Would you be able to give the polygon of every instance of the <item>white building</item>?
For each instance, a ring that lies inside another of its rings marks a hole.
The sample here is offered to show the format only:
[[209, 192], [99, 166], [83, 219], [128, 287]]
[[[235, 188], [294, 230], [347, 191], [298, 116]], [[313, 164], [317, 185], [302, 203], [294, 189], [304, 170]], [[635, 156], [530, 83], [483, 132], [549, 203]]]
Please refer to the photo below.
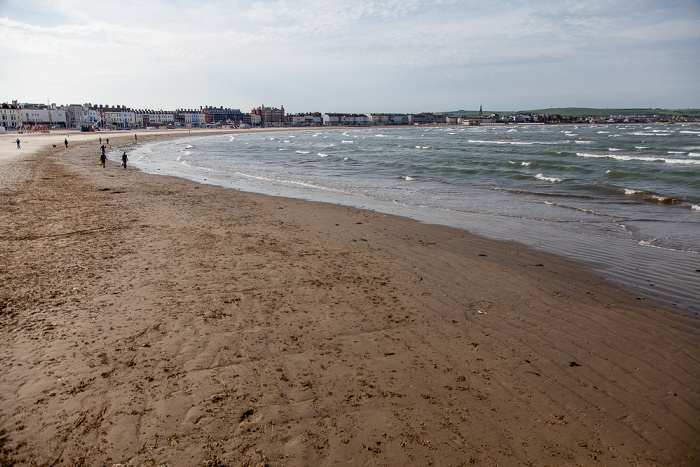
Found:
[[320, 113], [307, 114], [300, 113], [295, 115], [291, 115], [291, 126], [320, 126], [322, 123], [322, 118]]
[[16, 101], [11, 104], [4, 103], [0, 105], [0, 126], [6, 129], [16, 129], [20, 127], [22, 123], [22, 115], [19, 107]]
[[50, 108], [46, 106], [40, 105], [25, 104], [20, 110], [23, 125], [45, 125], [53, 127], [65, 127], [67, 122], [65, 110], [56, 108], [55, 104], [52, 104]]

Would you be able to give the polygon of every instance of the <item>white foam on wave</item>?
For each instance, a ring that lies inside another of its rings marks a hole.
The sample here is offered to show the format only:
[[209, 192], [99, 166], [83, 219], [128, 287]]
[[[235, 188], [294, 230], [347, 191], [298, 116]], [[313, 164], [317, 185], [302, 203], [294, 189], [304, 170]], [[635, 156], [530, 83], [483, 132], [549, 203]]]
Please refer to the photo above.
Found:
[[700, 165], [700, 160], [690, 159], [677, 159], [648, 156], [637, 156], [623, 155], [603, 154], [581, 153], [576, 153], [577, 156], [588, 158], [609, 158], [622, 161], [632, 161], [655, 162], [661, 162], [670, 164], [691, 165]]
[[235, 136], [231, 135], [230, 134], [229, 141], [230, 142], [231, 142], [235, 140], [236, 140]]
[[352, 144], [355, 142], [351, 140], [342, 140], [341, 142], [345, 144]]
[[430, 149], [430, 146], [415, 146], [416, 149]]
[[468, 140], [469, 143], [484, 144], [492, 144], [515, 145], [531, 145], [535, 144], [534, 142], [514, 141], [491, 140]]
[[685, 152], [683, 151], [669, 151], [666, 153], [671, 154], [685, 154]]
[[608, 151], [614, 152], [619, 151], [621, 151], [621, 149], [617, 148], [608, 148]]
[[649, 147], [643, 146], [635, 146], [635, 148], [639, 150], [643, 150], [650, 149]]
[[294, 152], [297, 152], [295, 153], [302, 154], [310, 154], [310, 151], [298, 150]]
[[700, 153], [695, 153], [691, 152], [687, 154], [689, 155], [687, 156], [692, 157], [700, 157]]
[[536, 175], [536, 179], [544, 181], [548, 181], [554, 183], [558, 183], [564, 180], [554, 177], [550, 177], [545, 175], [541, 173], [540, 173]]
[[324, 153], [318, 153], [317, 155], [320, 157], [324, 157], [324, 158], [329, 156], [328, 154]]
[[528, 167], [531, 165], [531, 162], [521, 162], [521, 166]]
[[593, 143], [593, 141], [585, 140], [575, 140], [574, 142], [577, 144], [589, 144]]
[[378, 137], [383, 138], [388, 137], [388, 135], [380, 134], [376, 134], [375, 137]]
[[413, 177], [407, 176], [400, 176], [400, 178], [405, 180], [408, 181], [414, 181], [417, 180]]
[[624, 190], [624, 194], [627, 195], [635, 195], [643, 193], [642, 191], [638, 190], [631, 189], [625, 188]]
[[700, 205], [691, 205], [691, 209], [692, 211], [696, 211], [700, 212]]
[[687, 134], [700, 135], [700, 131], [690, 130], [682, 130], [678, 133]]
[[671, 136], [672, 134], [673, 133], [669, 133], [641, 132], [635, 132], [631, 134], [637, 136]]

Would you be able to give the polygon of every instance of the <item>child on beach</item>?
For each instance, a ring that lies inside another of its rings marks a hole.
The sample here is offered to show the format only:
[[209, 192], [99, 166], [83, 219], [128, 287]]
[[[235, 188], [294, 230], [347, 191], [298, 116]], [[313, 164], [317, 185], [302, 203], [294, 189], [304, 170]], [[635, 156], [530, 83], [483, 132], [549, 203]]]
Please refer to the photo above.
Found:
[[103, 144], [101, 147], [102, 153], [101, 151], [100, 161], [100, 165], [102, 165], [103, 169], [106, 165], [106, 160], [105, 147]]
[[20, 139], [18, 138], [16, 139], [17, 149], [20, 149]]
[[128, 157], [125, 151], [124, 150], [122, 157], [122, 164], [124, 169], [128, 168], [127, 167], [127, 163]]

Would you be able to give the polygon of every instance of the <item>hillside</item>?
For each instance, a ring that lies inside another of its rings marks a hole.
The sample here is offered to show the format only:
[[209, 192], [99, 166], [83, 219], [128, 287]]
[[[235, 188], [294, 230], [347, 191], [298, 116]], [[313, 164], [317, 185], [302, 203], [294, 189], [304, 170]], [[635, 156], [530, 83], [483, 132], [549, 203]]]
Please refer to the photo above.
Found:
[[[483, 115], [488, 115], [494, 113], [501, 115], [526, 114], [541, 114], [558, 115], [572, 117], [604, 117], [612, 115], [622, 115], [626, 116], [635, 115], [642, 115], [646, 116], [659, 115], [675, 116], [696, 117], [700, 117], [700, 109], [674, 109], [630, 108], [626, 109], [620, 108], [580, 108], [573, 107], [569, 108], [555, 108], [513, 111], [503, 111], [483, 110]], [[464, 116], [477, 115], [479, 110], [456, 110], [458, 111], [436, 112], [439, 114], [453, 116]]]

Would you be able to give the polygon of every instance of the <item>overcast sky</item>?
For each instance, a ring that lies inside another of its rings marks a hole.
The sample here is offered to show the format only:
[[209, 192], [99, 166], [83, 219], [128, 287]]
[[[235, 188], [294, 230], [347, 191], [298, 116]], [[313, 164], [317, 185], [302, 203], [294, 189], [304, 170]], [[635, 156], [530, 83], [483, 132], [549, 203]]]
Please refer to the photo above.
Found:
[[413, 0], [121, 0], [109, 1], [57, 0], [0, 0], [0, 102], [87, 103], [170, 110], [211, 105], [239, 108], [246, 113], [258, 105], [283, 106], [287, 112], [395, 112], [408, 113], [465, 109], [516, 110], [556, 107], [629, 107], [700, 108], [700, 0], [646, 1], [569, 1], [555, 0], [521, 1]]

